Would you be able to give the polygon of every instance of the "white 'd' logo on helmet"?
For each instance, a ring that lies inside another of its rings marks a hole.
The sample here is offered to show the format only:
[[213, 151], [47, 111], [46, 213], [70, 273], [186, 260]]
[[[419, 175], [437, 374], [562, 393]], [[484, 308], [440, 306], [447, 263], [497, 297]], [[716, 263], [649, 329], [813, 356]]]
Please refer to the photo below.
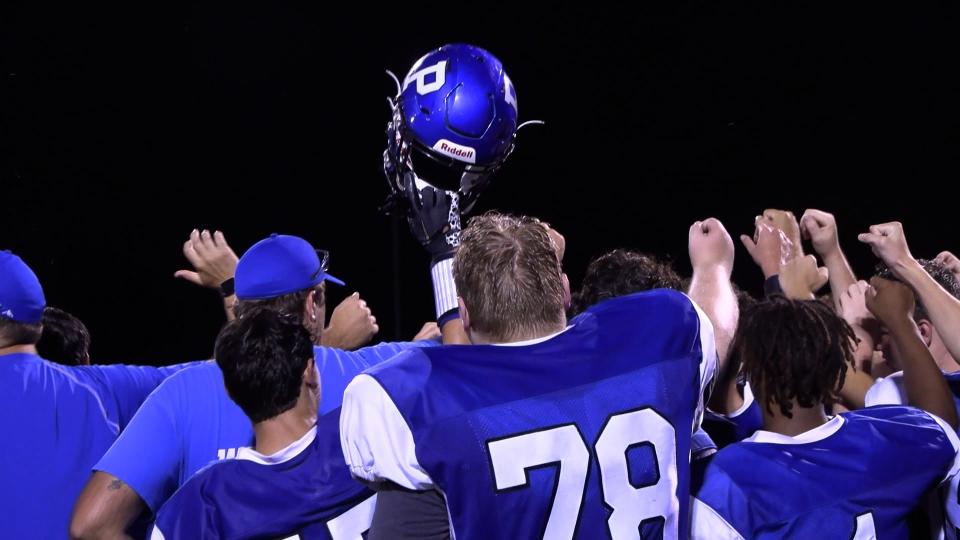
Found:
[[432, 148], [434, 150], [457, 160], [473, 164], [476, 162], [476, 153], [474, 148], [457, 144], [445, 139], [439, 139]]

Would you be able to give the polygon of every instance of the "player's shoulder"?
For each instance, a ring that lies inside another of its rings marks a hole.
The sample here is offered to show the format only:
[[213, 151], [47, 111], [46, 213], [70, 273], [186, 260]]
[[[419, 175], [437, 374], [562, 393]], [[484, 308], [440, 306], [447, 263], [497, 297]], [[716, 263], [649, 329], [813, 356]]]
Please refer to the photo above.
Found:
[[[209, 525], [209, 521], [218, 522], [220, 516], [230, 511], [222, 506], [231, 503], [223, 496], [232, 493], [242, 493], [251, 487], [243, 483], [230, 487], [238, 477], [236, 470], [244, 465], [237, 460], [231, 459], [212, 462], [200, 469], [175, 491], [173, 495], [163, 503], [156, 515], [156, 527], [165, 533], [177, 531], [187, 525], [187, 530], [203, 530]], [[173, 537], [185, 537], [182, 533]]]
[[870, 435], [890, 442], [891, 451], [895, 451], [899, 448], [906, 448], [910, 452], [938, 451], [936, 449], [956, 449], [960, 444], [955, 430], [941, 418], [915, 407], [900, 405], [878, 405], [841, 414], [853, 429], [864, 432], [864, 437]]
[[182, 370], [170, 376], [157, 386], [141, 405], [141, 409], [150, 410], [167, 410], [169, 415], [176, 417], [183, 413], [189, 416], [200, 414], [216, 405], [218, 400], [229, 402], [223, 382], [221, 371], [214, 361], [208, 361]]
[[657, 289], [649, 291], [640, 292], [609, 299], [590, 307], [572, 321], [579, 326], [584, 327], [594, 324], [599, 328], [616, 329], [623, 327], [635, 328], [641, 326], [647, 328], [668, 330], [675, 332], [682, 327], [693, 331], [699, 330], [701, 322], [706, 316], [701, 316], [702, 312], [690, 298], [681, 292], [669, 289]]
[[629, 294], [606, 300], [588, 308], [587, 311], [600, 315], [617, 314], [625, 311], [646, 314], [660, 313], [664, 314], [677, 313], [684, 313], [695, 309], [693, 301], [684, 293], [670, 289], [654, 289], [646, 291]]
[[177, 513], [181, 507], [191, 507], [199, 504], [204, 498], [204, 494], [209, 492], [208, 486], [223, 478], [230, 478], [236, 466], [236, 460], [231, 459], [227, 460], [212, 461], [198, 470], [178, 488], [175, 493], [162, 505], [159, 515], [169, 515]]
[[205, 361], [181, 370], [165, 379], [154, 392], [161, 394], [177, 391], [197, 392], [196, 399], [201, 399], [210, 395], [210, 391], [203, 391], [215, 385], [223, 387], [222, 373], [214, 361]]
[[365, 377], [375, 380], [380, 386], [393, 392], [410, 391], [423, 387], [429, 379], [435, 359], [456, 354], [451, 349], [464, 346], [445, 346], [429, 348], [413, 348], [402, 351], [388, 360], [368, 368], [352, 381], [348, 387], [355, 387], [359, 383], [366, 382]]
[[222, 381], [222, 374], [218, 365], [212, 360], [207, 360], [194, 363], [165, 378], [161, 385], [165, 384], [172, 385], [189, 385], [206, 383], [212, 380]]
[[906, 429], [940, 427], [934, 416], [920, 409], [904, 405], [878, 405], [840, 414], [852, 426], [869, 425], [872, 430]]

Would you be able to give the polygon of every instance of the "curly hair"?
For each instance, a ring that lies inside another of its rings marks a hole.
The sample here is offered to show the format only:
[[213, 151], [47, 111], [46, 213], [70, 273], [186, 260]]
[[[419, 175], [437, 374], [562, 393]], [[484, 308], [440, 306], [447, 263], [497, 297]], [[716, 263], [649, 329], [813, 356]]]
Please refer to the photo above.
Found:
[[668, 261], [652, 255], [626, 249], [616, 249], [597, 257], [589, 263], [579, 291], [573, 297], [570, 311], [573, 316], [599, 302], [628, 294], [660, 288], [683, 290], [683, 280]]
[[742, 361], [743, 370], [759, 402], [772, 414], [774, 405], [778, 406], [782, 414], [790, 419], [794, 400], [800, 407], [809, 408], [819, 404], [832, 405], [840, 388], [843, 384], [848, 366], [853, 365], [855, 336], [852, 329], [831, 307], [820, 301], [792, 300], [780, 295], [775, 295], [746, 308], [740, 315], [739, 323], [730, 351]]
[[[958, 282], [956, 275], [941, 263], [934, 260], [922, 259], [916, 260], [930, 276], [942, 287], [955, 298], [960, 299], [960, 282]], [[879, 263], [876, 268], [875, 273], [878, 277], [894, 281], [900, 281], [885, 264]], [[914, 320], [919, 321], [924, 319], [929, 320], [929, 314], [918, 297], [915, 304]]]

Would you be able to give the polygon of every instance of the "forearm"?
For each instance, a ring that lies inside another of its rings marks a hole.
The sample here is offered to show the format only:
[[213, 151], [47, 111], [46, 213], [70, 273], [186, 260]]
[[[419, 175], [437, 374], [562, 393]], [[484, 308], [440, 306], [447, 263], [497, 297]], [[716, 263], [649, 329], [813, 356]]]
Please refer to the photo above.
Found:
[[939, 417], [956, 429], [957, 425], [957, 417], [956, 408], [947, 382], [922, 339], [916, 326], [912, 321], [906, 320], [888, 327], [891, 337], [900, 354], [903, 370], [904, 386], [909, 404], [918, 407]]
[[822, 255], [823, 262], [829, 273], [829, 283], [834, 306], [839, 309], [839, 297], [853, 284], [857, 282], [856, 277], [839, 245], [834, 251]]
[[736, 329], [739, 313], [738, 303], [729, 278], [729, 272], [720, 266], [701, 270], [695, 270], [689, 290], [689, 295], [708, 317], [713, 325], [719, 363], [718, 372], [723, 376], [726, 372], [728, 350]]
[[840, 390], [840, 396], [850, 409], [860, 409], [865, 407], [865, 399], [867, 392], [874, 383], [875, 379], [864, 371], [855, 369], [853, 365], [848, 365], [844, 380], [844, 383]]
[[455, 281], [452, 272], [452, 257], [433, 262], [430, 272], [431, 276], [437, 321], [440, 326], [443, 344], [470, 344], [459, 314], [459, 304]]
[[129, 539], [126, 530], [137, 518], [146, 506], [133, 489], [119, 479], [107, 473], [97, 471], [90, 479], [77, 501], [71, 521], [69, 531], [70, 539], [96, 539]]

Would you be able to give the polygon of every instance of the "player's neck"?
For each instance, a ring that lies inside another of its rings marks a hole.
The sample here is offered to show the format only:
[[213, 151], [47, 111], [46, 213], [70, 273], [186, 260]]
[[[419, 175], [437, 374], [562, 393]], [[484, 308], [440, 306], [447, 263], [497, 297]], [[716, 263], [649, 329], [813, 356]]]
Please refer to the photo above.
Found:
[[944, 350], [944, 352], [935, 358], [935, 362], [941, 370], [946, 373], [951, 373], [960, 371], [960, 363], [958, 363], [954, 357]]
[[13, 345], [0, 347], [0, 356], [12, 354], [33, 354], [37, 356], [38, 352], [35, 346], [31, 344], [29, 345]]
[[475, 345], [502, 344], [517, 343], [541, 339], [562, 332], [566, 327], [566, 320], [564, 316], [563, 322], [553, 327], [526, 333], [521, 333], [507, 337], [497, 337], [473, 330], [469, 333], [470, 343]]
[[793, 437], [821, 426], [828, 421], [822, 406], [810, 407], [800, 407], [794, 402], [791, 410], [792, 418], [781, 414], [777, 405], [772, 407], [776, 412], [772, 413], [764, 408], [763, 415], [764, 429], [779, 434]]
[[302, 438], [316, 424], [317, 418], [316, 413], [305, 410], [299, 404], [295, 407], [277, 416], [254, 425], [255, 441], [254, 449], [262, 455], [271, 455], [276, 453]]

